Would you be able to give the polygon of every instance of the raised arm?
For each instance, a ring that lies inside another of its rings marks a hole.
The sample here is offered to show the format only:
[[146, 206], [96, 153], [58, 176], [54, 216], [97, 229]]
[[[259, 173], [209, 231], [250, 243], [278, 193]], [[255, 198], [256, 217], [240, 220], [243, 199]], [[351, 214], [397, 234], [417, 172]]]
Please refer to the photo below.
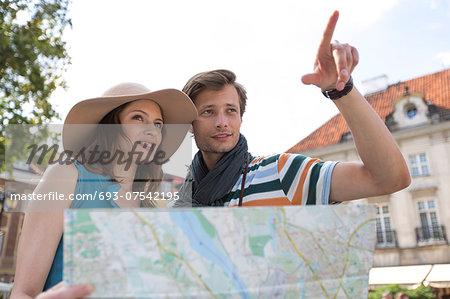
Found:
[[[377, 114], [355, 87], [348, 94], [334, 101], [347, 123], [352, 133], [358, 153], [363, 163], [342, 162], [336, 165], [331, 179], [330, 201], [343, 201], [392, 193], [407, 187], [410, 183], [410, 175], [404, 158], [388, 129]], [[319, 47], [314, 67], [314, 72], [303, 76], [302, 79], [303, 83], [316, 85], [324, 91], [334, 89], [343, 90], [359, 60], [358, 52], [355, 48], [347, 44], [342, 44], [337, 41], [331, 42], [339, 14], [336, 10], [329, 20]]]

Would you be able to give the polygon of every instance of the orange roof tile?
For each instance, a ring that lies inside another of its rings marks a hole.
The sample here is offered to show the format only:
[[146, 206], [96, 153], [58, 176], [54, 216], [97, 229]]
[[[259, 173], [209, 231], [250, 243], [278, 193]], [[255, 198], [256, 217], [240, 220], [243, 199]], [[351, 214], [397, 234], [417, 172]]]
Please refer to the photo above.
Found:
[[[387, 115], [393, 112], [393, 100], [404, 94], [407, 85], [410, 93], [420, 93], [425, 95], [425, 100], [432, 102], [441, 109], [450, 109], [450, 68], [442, 71], [427, 75], [391, 85], [385, 90], [366, 96], [367, 100], [384, 121]], [[339, 143], [341, 136], [349, 130], [342, 115], [338, 114], [305, 138], [292, 147], [287, 151], [292, 153], [304, 151]]]

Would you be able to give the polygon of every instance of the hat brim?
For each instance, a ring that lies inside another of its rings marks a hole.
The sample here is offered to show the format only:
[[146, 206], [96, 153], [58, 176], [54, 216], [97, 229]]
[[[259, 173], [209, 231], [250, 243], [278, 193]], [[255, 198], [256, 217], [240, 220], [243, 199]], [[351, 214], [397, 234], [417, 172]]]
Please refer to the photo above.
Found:
[[[63, 142], [64, 150], [76, 153], [83, 147], [83, 144], [93, 132], [96, 126], [92, 126], [99, 123], [107, 113], [124, 104], [138, 100], [151, 100], [157, 103], [161, 107], [164, 122], [163, 131], [163, 138], [158, 151], [163, 151], [164, 155], [164, 160], [170, 158], [176, 151], [181, 144], [190, 128], [191, 123], [197, 116], [197, 111], [194, 105], [188, 96], [184, 93], [175, 89], [165, 89], [157, 91], [140, 94], [119, 96], [110, 96], [94, 98], [82, 101], [73, 106], [69, 112], [65, 120], [63, 130]], [[76, 125], [92, 125], [90, 126], [74, 126]]]

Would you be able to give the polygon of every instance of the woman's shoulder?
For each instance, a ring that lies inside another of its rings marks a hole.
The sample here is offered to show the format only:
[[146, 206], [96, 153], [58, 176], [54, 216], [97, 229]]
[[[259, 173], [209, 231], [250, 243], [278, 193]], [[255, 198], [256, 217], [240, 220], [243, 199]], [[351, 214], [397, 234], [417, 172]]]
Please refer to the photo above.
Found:
[[69, 161], [69, 162], [61, 164], [53, 164], [48, 167], [45, 172], [43, 178], [45, 180], [55, 179], [58, 180], [64, 179], [66, 181], [77, 181], [79, 172], [73, 161]]
[[[71, 201], [67, 200], [75, 191], [78, 178], [78, 171], [76, 167], [72, 164], [53, 164], [48, 167], [44, 173], [43, 176], [33, 192], [37, 196], [44, 199], [42, 200], [33, 200], [28, 204], [27, 211], [37, 211], [42, 212], [46, 211], [61, 212], [70, 206]], [[53, 198], [54, 195], [62, 196], [63, 201], [58, 196], [58, 200], [44, 200], [47, 198]]]

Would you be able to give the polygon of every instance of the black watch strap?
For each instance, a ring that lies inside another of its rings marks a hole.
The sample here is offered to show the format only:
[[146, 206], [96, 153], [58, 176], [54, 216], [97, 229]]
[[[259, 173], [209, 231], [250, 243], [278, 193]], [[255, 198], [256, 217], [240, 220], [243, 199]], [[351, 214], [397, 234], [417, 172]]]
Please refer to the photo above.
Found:
[[322, 91], [323, 95], [328, 98], [332, 100], [335, 100], [340, 98], [348, 94], [353, 88], [353, 80], [351, 76], [350, 77], [343, 90], [339, 91], [336, 89]]

